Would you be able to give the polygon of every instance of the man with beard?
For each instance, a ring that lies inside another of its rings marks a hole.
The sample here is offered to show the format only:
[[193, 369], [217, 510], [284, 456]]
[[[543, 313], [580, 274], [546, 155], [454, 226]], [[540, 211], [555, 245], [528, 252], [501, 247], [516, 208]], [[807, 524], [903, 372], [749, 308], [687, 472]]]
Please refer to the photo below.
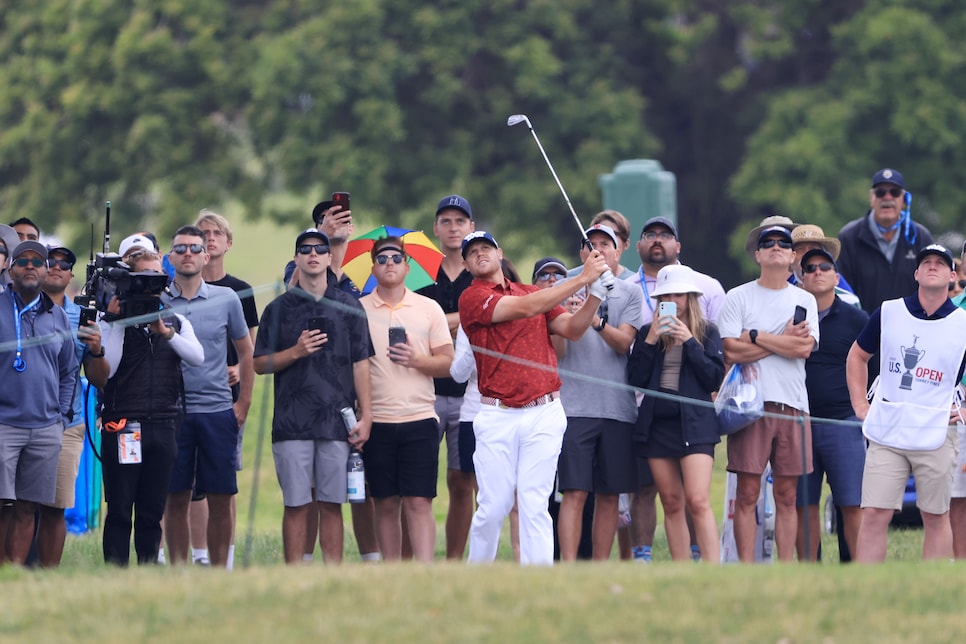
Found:
[[[650, 323], [654, 316], [655, 301], [649, 295], [655, 289], [658, 272], [665, 266], [680, 263], [679, 258], [681, 247], [676, 226], [666, 217], [653, 217], [644, 224], [637, 246], [642, 263], [632, 281], [643, 291], [642, 326]], [[646, 459], [638, 458], [638, 489], [634, 497], [631, 510], [632, 520], [631, 525], [634, 559], [649, 561], [651, 545], [657, 521], [655, 499], [657, 491]], [[699, 299], [705, 319], [716, 323], [725, 295], [720, 282], [713, 277], [694, 271], [693, 277], [702, 294]], [[700, 555], [695, 548], [695, 557]]]
[[0, 451], [4, 464], [0, 478], [0, 501], [5, 502], [0, 514], [0, 526], [8, 526], [0, 535], [4, 539], [3, 558], [22, 565], [27, 555], [33, 534], [35, 512], [38, 505], [52, 503], [55, 497], [58, 461], [64, 428], [72, 416], [71, 404], [78, 370], [72, 329], [65, 310], [55, 305], [42, 289], [47, 273], [48, 249], [36, 241], [24, 241], [13, 250], [10, 272], [12, 284], [0, 297], [0, 366], [4, 370], [3, 385], [0, 389]]

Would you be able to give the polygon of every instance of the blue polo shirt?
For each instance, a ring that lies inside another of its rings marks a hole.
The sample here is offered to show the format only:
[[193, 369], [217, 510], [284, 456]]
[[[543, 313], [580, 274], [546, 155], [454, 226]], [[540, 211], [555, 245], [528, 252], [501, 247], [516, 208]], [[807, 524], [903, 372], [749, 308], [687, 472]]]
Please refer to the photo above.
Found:
[[824, 315], [820, 311], [820, 343], [805, 362], [806, 380], [810, 412], [816, 418], [846, 419], [854, 415], [846, 383], [846, 359], [851, 347], [868, 322], [869, 316], [863, 310], [847, 304], [836, 296], [833, 303]]
[[239, 296], [231, 288], [216, 286], [202, 282], [197, 294], [191, 299], [162, 293], [161, 299], [164, 305], [187, 318], [191, 323], [196, 336], [204, 349], [205, 359], [203, 364], [196, 367], [182, 363], [187, 413], [211, 413], [233, 409], [232, 393], [229, 384], [225, 357], [229, 343], [248, 336], [249, 331]]

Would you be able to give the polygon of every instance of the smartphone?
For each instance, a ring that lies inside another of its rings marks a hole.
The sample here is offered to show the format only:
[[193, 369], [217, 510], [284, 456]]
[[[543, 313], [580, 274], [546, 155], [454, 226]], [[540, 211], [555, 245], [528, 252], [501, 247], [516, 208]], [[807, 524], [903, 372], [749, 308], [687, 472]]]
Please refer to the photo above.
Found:
[[346, 211], [350, 210], [350, 193], [346, 192], [334, 192], [332, 195], [332, 199], [333, 205], [341, 206], [342, 211]]
[[793, 320], [793, 324], [797, 325], [802, 322], [805, 321], [807, 312], [805, 308], [799, 305], [796, 305]]
[[309, 319], [307, 327], [308, 330], [314, 330], [319, 331], [323, 333], [327, 333], [327, 322], [326, 318], [322, 317], [314, 317]]
[[[659, 303], [658, 312], [658, 319], [666, 317], [671, 317], [673, 318], [677, 316], [677, 306], [675, 302], [665, 301]], [[662, 332], [666, 333], [665, 324], [661, 324]]]
[[78, 327], [81, 328], [87, 326], [89, 322], [92, 322], [96, 320], [96, 309], [93, 307], [86, 306], [81, 308], [81, 310]]
[[405, 328], [401, 326], [389, 327], [389, 345], [390, 347], [397, 344], [405, 344], [407, 341], [407, 336]]

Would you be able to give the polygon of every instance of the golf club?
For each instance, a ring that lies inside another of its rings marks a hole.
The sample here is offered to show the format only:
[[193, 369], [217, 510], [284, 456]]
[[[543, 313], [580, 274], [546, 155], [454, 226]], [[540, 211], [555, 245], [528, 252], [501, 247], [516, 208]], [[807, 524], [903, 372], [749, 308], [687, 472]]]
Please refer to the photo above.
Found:
[[[515, 114], [508, 117], [507, 121], [507, 125], [511, 127], [523, 122], [525, 122], [537, 145], [560, 191], [563, 196], [571, 214], [579, 229], [584, 241], [588, 248], [592, 248], [590, 244], [589, 239], [581, 222], [573, 207], [568, 195], [557, 174], [528, 117], [523, 114]], [[608, 269], [601, 275], [602, 281], [610, 291], [613, 287], [613, 276], [610, 270]]]

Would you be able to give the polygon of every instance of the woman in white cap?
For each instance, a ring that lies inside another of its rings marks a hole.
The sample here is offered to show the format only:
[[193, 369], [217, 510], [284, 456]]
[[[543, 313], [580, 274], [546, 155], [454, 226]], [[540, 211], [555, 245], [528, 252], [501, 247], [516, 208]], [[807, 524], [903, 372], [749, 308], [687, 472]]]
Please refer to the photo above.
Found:
[[[640, 329], [628, 363], [628, 383], [646, 390], [639, 412], [635, 434], [639, 453], [647, 457], [664, 509], [666, 534], [672, 560], [691, 560], [689, 532], [685, 516], [685, 506], [692, 516], [696, 538], [703, 561], [717, 562], [719, 558], [719, 542], [716, 522], [710, 503], [710, 490], [715, 445], [720, 441], [717, 419], [711, 403], [711, 395], [721, 383], [724, 372], [722, 341], [716, 326], [704, 318], [698, 299], [702, 292], [696, 285], [691, 268], [681, 265], [667, 265], [658, 272], [656, 289], [649, 295], [659, 302], [673, 302], [677, 308], [676, 315], [660, 315], [651, 323]], [[701, 401], [690, 405], [688, 399]]]

